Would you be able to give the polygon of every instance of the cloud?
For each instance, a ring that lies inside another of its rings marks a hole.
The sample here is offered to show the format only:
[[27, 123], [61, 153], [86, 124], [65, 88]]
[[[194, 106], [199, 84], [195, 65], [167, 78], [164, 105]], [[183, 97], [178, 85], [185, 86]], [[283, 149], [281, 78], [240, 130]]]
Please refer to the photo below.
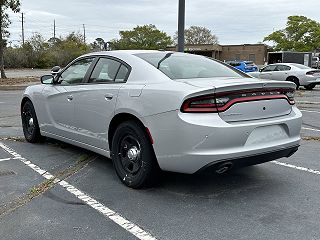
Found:
[[[137, 25], [150, 24], [154, 24], [160, 29], [167, 32], [168, 34], [173, 35], [177, 28], [177, 18], [178, 0], [163, 0], [159, 1], [155, 0], [120, 0], [116, 1], [112, 0], [70, 0], [66, 1], [58, 0], [54, 1], [42, 0], [35, 0], [31, 1], [23, 1], [22, 11], [26, 12], [26, 36], [29, 37], [35, 29], [43, 34], [45, 38], [51, 37], [53, 33], [53, 20], [56, 19], [56, 31], [58, 35], [65, 35], [70, 32], [75, 31], [83, 31], [82, 24], [86, 25], [87, 39], [92, 42], [96, 37], [101, 37], [107, 40], [118, 37], [119, 30], [131, 29]], [[320, 21], [320, 16], [318, 12], [320, 5], [320, 1], [308, 0], [301, 1], [297, 0], [267, 0], [263, 1], [249, 0], [214, 0], [186, 0], [186, 26], [197, 25], [204, 26], [212, 30], [218, 37], [221, 44], [232, 44], [255, 43], [263, 40], [263, 38], [274, 30], [279, 29], [284, 27], [288, 16], [293, 15], [304, 15], [315, 20]], [[17, 39], [21, 37], [14, 32], [21, 28], [19, 21], [20, 20], [13, 16], [13, 23], [9, 30], [13, 30], [11, 38]]]

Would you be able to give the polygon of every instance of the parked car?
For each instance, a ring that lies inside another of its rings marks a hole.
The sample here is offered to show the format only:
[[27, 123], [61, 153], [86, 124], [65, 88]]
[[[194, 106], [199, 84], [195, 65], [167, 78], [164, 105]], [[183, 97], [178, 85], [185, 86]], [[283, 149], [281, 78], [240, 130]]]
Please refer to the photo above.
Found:
[[320, 67], [320, 58], [318, 57], [312, 57], [312, 68], [314, 68], [319, 69]]
[[241, 70], [241, 71], [246, 73], [249, 72], [253, 72], [258, 71], [258, 67], [251, 61], [227, 61], [226, 63], [234, 67], [239, 70]]
[[280, 63], [278, 64], [270, 64], [265, 67], [260, 69], [260, 72], [250, 73], [251, 76], [262, 79], [268, 79], [285, 81], [289, 81], [295, 83], [298, 90], [299, 86], [304, 86], [308, 90], [312, 90], [315, 86], [320, 84], [320, 70], [310, 68], [304, 65], [293, 63]]
[[42, 84], [28, 87], [24, 92], [21, 104], [21, 114], [23, 130], [26, 140], [32, 143], [39, 141], [44, 136], [60, 140], [112, 158], [116, 173], [124, 184], [133, 188], [138, 188], [151, 184], [156, 177], [159, 169], [191, 174], [212, 166], [219, 174], [229, 169], [256, 164], [292, 155], [298, 148], [300, 140], [301, 121], [302, 115], [295, 105], [294, 98], [295, 85], [289, 82], [267, 81], [255, 79], [220, 62], [202, 56], [171, 52], [135, 50], [137, 51], [116, 51], [92, 53], [77, 58], [55, 76], [47, 75], [41, 77]]

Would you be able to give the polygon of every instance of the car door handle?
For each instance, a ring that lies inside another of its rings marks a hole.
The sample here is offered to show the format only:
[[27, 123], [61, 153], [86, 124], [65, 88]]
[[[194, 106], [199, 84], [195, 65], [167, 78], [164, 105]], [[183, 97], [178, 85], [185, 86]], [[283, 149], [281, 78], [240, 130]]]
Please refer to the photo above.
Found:
[[109, 101], [113, 99], [113, 95], [111, 94], [105, 94], [105, 100]]
[[71, 95], [67, 96], [67, 100], [70, 101], [74, 100], [73, 99], [73, 97], [74, 96]]

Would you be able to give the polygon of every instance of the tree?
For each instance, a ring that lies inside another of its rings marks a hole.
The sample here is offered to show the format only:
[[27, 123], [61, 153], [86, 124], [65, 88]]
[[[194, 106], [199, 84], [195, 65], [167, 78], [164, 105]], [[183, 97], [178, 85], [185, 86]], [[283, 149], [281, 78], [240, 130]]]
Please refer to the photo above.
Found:
[[286, 28], [281, 30], [276, 31], [264, 38], [264, 41], [270, 41], [275, 43], [275, 51], [285, 51], [289, 50], [296, 51], [313, 51], [320, 48], [320, 23], [310, 19], [304, 16], [289, 16], [287, 21]]
[[94, 42], [92, 43], [91, 44], [91, 48], [95, 51], [99, 50], [98, 51], [104, 50], [105, 46], [105, 42], [104, 39], [100, 38], [96, 38]]
[[20, 11], [20, 0], [0, 0], [0, 64], [1, 78], [6, 78], [5, 72], [4, 69], [4, 48], [6, 44], [5, 38], [9, 35], [8, 31], [6, 30], [10, 23], [9, 15], [6, 12], [7, 9], [11, 9], [15, 13]]
[[120, 36], [120, 40], [112, 40], [111, 45], [113, 49], [155, 49], [153, 50], [163, 49], [172, 44], [171, 37], [164, 32], [157, 29], [155, 25], [149, 24], [151, 25], [137, 26], [133, 30], [121, 31], [119, 32]]
[[[200, 44], [218, 44], [218, 37], [213, 34], [212, 34], [211, 30], [208, 29], [204, 27], [198, 26], [192, 26], [188, 28], [186, 28], [184, 33], [185, 37], [185, 44], [191, 44], [189, 45]], [[178, 38], [178, 33], [176, 32], [175, 36], [174, 37], [176, 43]]]

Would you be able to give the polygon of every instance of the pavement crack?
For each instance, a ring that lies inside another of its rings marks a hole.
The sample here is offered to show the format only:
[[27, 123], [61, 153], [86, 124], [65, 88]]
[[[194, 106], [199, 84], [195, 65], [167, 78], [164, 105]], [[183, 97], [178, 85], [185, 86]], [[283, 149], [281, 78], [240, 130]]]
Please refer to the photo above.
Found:
[[76, 163], [56, 173], [52, 178], [44, 180], [43, 182], [30, 188], [28, 192], [19, 196], [15, 199], [8, 203], [0, 206], [0, 217], [1, 217], [10, 213], [32, 201], [34, 199], [42, 195], [54, 187], [60, 182], [65, 180], [75, 174], [79, 171], [87, 166], [91, 162], [95, 160], [98, 156], [92, 155], [83, 154], [77, 159]]

